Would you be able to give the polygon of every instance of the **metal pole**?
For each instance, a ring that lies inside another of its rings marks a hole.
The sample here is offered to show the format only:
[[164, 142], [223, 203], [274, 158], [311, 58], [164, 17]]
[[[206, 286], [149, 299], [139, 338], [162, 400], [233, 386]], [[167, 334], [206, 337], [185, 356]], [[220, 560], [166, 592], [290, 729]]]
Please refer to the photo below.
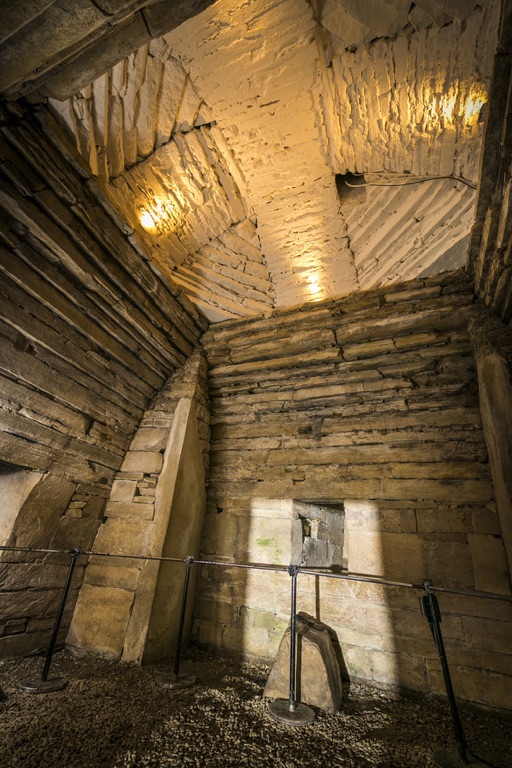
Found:
[[289, 570], [289, 574], [291, 577], [291, 604], [290, 639], [290, 661], [289, 684], [289, 708], [290, 712], [294, 712], [296, 708], [296, 618], [296, 599], [297, 577], [297, 565], [290, 565]]
[[82, 552], [80, 549], [75, 547], [71, 552], [71, 558], [66, 580], [63, 590], [59, 607], [55, 620], [51, 637], [47, 652], [45, 661], [40, 680], [32, 679], [27, 679], [20, 682], [19, 687], [26, 692], [33, 693], [48, 692], [63, 689], [67, 684], [67, 680], [61, 677], [48, 680], [48, 676], [61, 623], [76, 563], [77, 558]]
[[271, 715], [275, 719], [290, 725], [303, 726], [313, 724], [315, 717], [315, 712], [311, 707], [296, 701], [296, 601], [297, 577], [299, 570], [298, 565], [289, 565], [288, 572], [291, 578], [290, 645], [289, 676], [289, 700], [278, 699], [269, 703], [268, 708]]
[[161, 676], [157, 678], [157, 682], [160, 686], [172, 689], [177, 689], [189, 687], [196, 682], [195, 676], [189, 675], [185, 675], [179, 676], [180, 665], [182, 648], [185, 630], [185, 621], [191, 568], [194, 562], [194, 558], [188, 555], [185, 559], [186, 566], [182, 598], [180, 619], [176, 649], [173, 673]]
[[188, 556], [186, 559], [186, 567], [182, 599], [181, 611], [179, 628], [175, 659], [174, 668], [174, 673], [177, 679], [178, 678], [181, 656], [181, 652], [183, 643], [185, 626], [185, 621], [189, 584], [191, 568], [194, 561], [192, 557]]
[[71, 554], [71, 558], [69, 568], [58, 611], [56, 617], [50, 642], [48, 649], [46, 658], [42, 673], [41, 679], [45, 682], [47, 679], [59, 630], [74, 571], [77, 557], [80, 553], [80, 549], [74, 548]]
[[458, 754], [461, 761], [465, 764], [469, 764], [468, 750], [463, 727], [460, 718], [453, 688], [447, 659], [440, 625], [441, 621], [441, 615], [437, 598], [434, 593], [430, 582], [426, 581], [424, 583], [425, 595], [420, 598], [423, 615], [427, 618], [438, 652], [442, 670], [443, 678], [450, 710]]

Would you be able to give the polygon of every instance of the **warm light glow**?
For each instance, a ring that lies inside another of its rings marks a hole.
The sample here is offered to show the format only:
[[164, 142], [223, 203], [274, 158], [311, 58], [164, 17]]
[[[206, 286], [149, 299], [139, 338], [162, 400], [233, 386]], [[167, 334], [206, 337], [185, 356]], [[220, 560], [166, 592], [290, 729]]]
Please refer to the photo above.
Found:
[[456, 99], [454, 95], [450, 98], [445, 96], [441, 103], [442, 112], [446, 120], [453, 121], [453, 115]]
[[472, 125], [478, 121], [480, 112], [487, 100], [485, 94], [482, 93], [478, 94], [471, 94], [466, 103], [466, 107], [464, 113], [464, 120], [467, 125]]
[[140, 211], [139, 220], [142, 227], [148, 232], [153, 234], [164, 235], [170, 232], [175, 232], [179, 227], [183, 220], [183, 209], [184, 201], [175, 194], [170, 194], [164, 197], [157, 197], [153, 199], [149, 205]]
[[146, 210], [141, 212], [140, 218], [140, 222], [143, 228], [149, 231], [154, 231], [156, 228], [156, 224], [154, 216], [150, 212]]
[[425, 115], [432, 128], [439, 126], [450, 127], [458, 123], [467, 126], [472, 126], [478, 122], [482, 107], [487, 101], [487, 96], [484, 87], [478, 84], [469, 85], [461, 82], [456, 88], [456, 93], [452, 87], [449, 93], [442, 95], [437, 94], [428, 88], [425, 94]]
[[319, 276], [317, 274], [313, 274], [306, 277], [307, 289], [313, 301], [319, 301], [323, 299], [325, 293], [320, 280]]

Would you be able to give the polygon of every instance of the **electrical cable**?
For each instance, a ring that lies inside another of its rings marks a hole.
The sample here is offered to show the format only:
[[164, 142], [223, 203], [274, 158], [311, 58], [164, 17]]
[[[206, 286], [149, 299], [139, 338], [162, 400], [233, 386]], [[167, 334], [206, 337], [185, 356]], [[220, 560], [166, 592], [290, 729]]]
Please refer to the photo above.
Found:
[[410, 180], [406, 180], [393, 182], [377, 182], [365, 181], [360, 184], [352, 184], [345, 180], [344, 183], [347, 187], [356, 189], [367, 186], [379, 187], [404, 186], [436, 180], [445, 180], [447, 179], [459, 182], [465, 184], [471, 188], [476, 189], [477, 185], [469, 180], [459, 176], [451, 175], [442, 175], [438, 176], [430, 176], [411, 178]]

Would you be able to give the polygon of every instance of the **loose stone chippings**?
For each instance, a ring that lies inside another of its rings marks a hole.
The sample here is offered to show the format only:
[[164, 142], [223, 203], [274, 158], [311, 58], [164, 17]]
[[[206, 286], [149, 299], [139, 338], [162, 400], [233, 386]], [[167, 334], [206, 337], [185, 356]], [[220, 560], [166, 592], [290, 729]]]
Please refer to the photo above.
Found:
[[[452, 727], [445, 701], [401, 697], [396, 693], [354, 683], [346, 691], [341, 710], [335, 714], [318, 711], [314, 725], [298, 729], [273, 721], [261, 696], [269, 666], [215, 657], [194, 649], [183, 661], [184, 671], [198, 677], [195, 687], [172, 692], [159, 687], [154, 680], [169, 666], [163, 664], [140, 667], [112, 663], [90, 658], [76, 658], [60, 653], [55, 656], [55, 671], [70, 680], [66, 690], [34, 697], [17, 690], [18, 681], [37, 672], [41, 661], [36, 658], [5, 662], [0, 667], [0, 682], [8, 698], [0, 706], [0, 764], [12, 768], [40, 768], [43, 764], [58, 768], [178, 768], [193, 766], [200, 768], [239, 768], [243, 766], [277, 768], [433, 768], [435, 749], [453, 747]], [[512, 739], [510, 723], [482, 713], [463, 713], [462, 718], [472, 749], [489, 757], [498, 768], [506, 768], [512, 764]]]

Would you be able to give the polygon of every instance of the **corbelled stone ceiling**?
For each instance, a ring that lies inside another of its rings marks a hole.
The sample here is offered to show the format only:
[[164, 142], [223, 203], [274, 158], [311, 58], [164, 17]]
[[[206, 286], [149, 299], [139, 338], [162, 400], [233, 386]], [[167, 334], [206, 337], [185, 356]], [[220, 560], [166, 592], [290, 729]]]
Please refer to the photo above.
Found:
[[374, 0], [366, 2], [350, 0], [219, 0], [215, 2], [132, 2], [108, 0], [41, 0], [17, 3], [8, 16], [0, 50], [1, 90], [6, 97], [44, 101], [78, 148], [111, 208], [120, 211], [136, 242], [161, 272], [178, 284], [211, 321], [249, 316], [465, 265], [479, 175], [479, 157], [499, 16], [499, 3], [494, 0]]

